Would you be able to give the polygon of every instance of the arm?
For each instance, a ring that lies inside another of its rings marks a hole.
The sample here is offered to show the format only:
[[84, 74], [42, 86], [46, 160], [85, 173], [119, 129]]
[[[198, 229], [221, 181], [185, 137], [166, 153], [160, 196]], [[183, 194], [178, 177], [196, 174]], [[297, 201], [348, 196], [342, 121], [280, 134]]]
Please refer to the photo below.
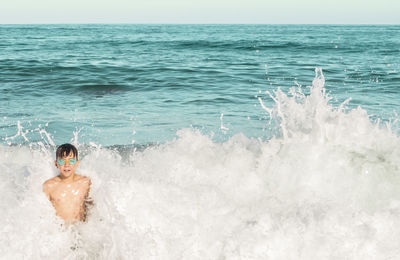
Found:
[[92, 198], [89, 197], [89, 194], [91, 185], [91, 181], [90, 179], [86, 177], [85, 182], [87, 186], [86, 185], [86, 190], [84, 198], [84, 202], [83, 204], [84, 210], [83, 217], [83, 221], [86, 221], [88, 213], [88, 209], [89, 211], [92, 206], [93, 206], [93, 202]]
[[81, 178], [80, 183], [82, 184], [80, 184], [85, 193], [85, 198], [87, 198], [89, 194], [91, 185], [91, 181], [90, 178], [86, 177], [82, 177], [84, 178]]
[[50, 200], [50, 188], [49, 181], [46, 181], [43, 185], [43, 191], [48, 199]]
[[87, 188], [85, 196], [85, 201], [88, 205], [92, 205], [93, 204], [93, 200], [89, 197], [90, 187], [91, 189], [91, 181], [88, 177], [87, 180]]

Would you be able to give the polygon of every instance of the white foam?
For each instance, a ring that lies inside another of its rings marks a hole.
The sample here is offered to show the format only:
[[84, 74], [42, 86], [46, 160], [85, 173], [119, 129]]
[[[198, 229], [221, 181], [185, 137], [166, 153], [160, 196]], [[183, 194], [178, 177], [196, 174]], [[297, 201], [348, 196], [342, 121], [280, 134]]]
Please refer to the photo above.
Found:
[[287, 94], [278, 89], [270, 94], [276, 102], [275, 106], [267, 109], [280, 125], [282, 135], [267, 141], [236, 135], [224, 143], [214, 143], [211, 138], [193, 129], [178, 130], [176, 140], [141, 151], [133, 149], [125, 154], [93, 144], [81, 161], [79, 172], [92, 178], [91, 196], [95, 202], [87, 222], [76, 226], [63, 227], [54, 210], [41, 191], [41, 184], [56, 173], [52, 151], [43, 146], [39, 149], [0, 146], [0, 202], [1, 220], [0, 255], [6, 259], [21, 258], [38, 259], [256, 259], [394, 259], [400, 255], [398, 244], [400, 237], [400, 138], [389, 129], [372, 124], [362, 107], [345, 112], [344, 106], [333, 107], [323, 86], [324, 82], [322, 72], [318, 71], [308, 96], [298, 88]]

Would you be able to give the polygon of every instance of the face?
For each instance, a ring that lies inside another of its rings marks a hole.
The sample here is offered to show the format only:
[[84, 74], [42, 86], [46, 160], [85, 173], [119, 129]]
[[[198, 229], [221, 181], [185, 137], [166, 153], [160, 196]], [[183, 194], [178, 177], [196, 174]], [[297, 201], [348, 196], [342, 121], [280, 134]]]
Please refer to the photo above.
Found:
[[60, 165], [55, 159], [55, 166], [59, 169], [61, 177], [66, 178], [70, 177], [71, 175], [75, 174], [75, 171], [78, 166], [80, 161], [78, 160], [77, 159], [74, 165], [70, 164], [69, 160], [72, 159], [76, 159], [71, 152], [68, 156], [65, 156], [61, 158], [56, 158], [59, 159], [63, 159], [65, 160], [65, 164], [64, 165]]

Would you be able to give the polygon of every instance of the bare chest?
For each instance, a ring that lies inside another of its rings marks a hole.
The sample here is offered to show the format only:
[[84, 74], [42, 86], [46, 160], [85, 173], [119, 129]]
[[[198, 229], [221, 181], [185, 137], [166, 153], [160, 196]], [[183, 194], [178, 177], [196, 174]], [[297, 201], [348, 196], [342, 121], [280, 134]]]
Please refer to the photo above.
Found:
[[78, 203], [83, 202], [83, 201], [87, 195], [88, 191], [88, 188], [83, 185], [80, 185], [76, 183], [72, 183], [74, 184], [58, 184], [50, 194], [51, 200], [57, 203], [63, 203], [67, 202], [72, 203]]

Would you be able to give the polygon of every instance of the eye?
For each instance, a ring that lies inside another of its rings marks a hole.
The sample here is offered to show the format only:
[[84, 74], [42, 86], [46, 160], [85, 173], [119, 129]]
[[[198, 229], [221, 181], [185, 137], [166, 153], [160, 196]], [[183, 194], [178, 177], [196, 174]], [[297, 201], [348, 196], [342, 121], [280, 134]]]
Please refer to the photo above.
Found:
[[65, 160], [61, 159], [58, 159], [57, 162], [59, 165], [64, 165], [65, 164]]
[[76, 159], [70, 159], [69, 162], [71, 165], [75, 164], [76, 163]]

